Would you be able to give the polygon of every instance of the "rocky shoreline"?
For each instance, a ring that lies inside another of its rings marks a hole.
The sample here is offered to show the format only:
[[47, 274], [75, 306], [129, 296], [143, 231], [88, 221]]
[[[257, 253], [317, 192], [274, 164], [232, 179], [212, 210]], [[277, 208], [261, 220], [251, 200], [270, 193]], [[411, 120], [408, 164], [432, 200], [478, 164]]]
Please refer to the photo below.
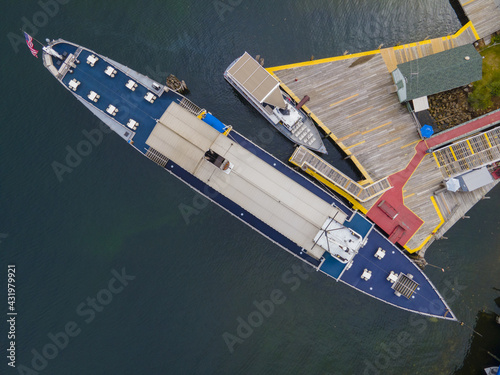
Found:
[[473, 91], [470, 85], [429, 96], [429, 112], [434, 120], [434, 130], [437, 132], [442, 131], [471, 120], [482, 115], [477, 113], [468, 102], [468, 94]]
[[494, 110], [500, 108], [500, 103], [495, 101], [493, 107], [482, 110], [475, 110], [469, 103], [468, 98], [473, 89], [471, 84], [466, 86], [458, 88], [430, 96], [429, 97], [429, 112], [434, 120], [434, 130], [437, 132], [445, 130], [476, 118]]

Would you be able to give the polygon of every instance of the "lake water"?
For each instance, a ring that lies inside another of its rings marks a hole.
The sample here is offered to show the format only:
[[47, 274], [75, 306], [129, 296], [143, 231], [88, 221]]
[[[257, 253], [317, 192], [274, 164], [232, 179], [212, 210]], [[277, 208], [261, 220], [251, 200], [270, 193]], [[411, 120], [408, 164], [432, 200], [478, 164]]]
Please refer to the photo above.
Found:
[[[292, 274], [302, 263], [214, 205], [205, 202], [189, 188], [128, 147], [117, 135], [108, 134], [59, 181], [51, 166], [54, 161], [64, 163], [69, 149], [75, 149], [84, 138], [83, 132], [98, 128], [100, 122], [68, 93], [12, 35], [23, 27], [39, 40], [59, 37], [78, 43], [161, 81], [171, 72], [188, 83], [190, 99], [280, 157], [288, 158], [293, 148], [224, 81], [222, 72], [243, 51], [264, 56], [266, 67], [362, 51], [454, 33], [461, 26], [448, 0], [422, 0], [418, 1], [374, 0], [284, 2], [257, 0], [115, 2], [50, 0], [43, 2], [9, 2], [2, 13], [1, 95], [0, 178], [0, 281], [3, 309], [7, 310], [7, 263], [16, 265], [16, 369], [8, 368], [4, 350], [1, 374], [304, 374], [452, 374], [460, 367], [471, 343], [472, 331], [453, 322], [432, 320], [385, 305], [319, 273], [302, 271]], [[471, 219], [458, 222], [445, 239], [430, 246], [426, 260], [446, 269], [445, 273], [430, 267], [425, 271], [459, 318], [472, 328], [479, 309], [496, 310], [494, 299], [498, 297], [500, 256], [498, 251], [500, 198], [496, 189], [470, 212]], [[6, 349], [8, 324], [2, 323], [1, 348]], [[180, 213], [183, 207], [193, 207], [197, 213], [187, 219]], [[349, 173], [355, 173], [335, 156], [330, 156]], [[266, 305], [266, 316], [259, 320], [258, 308]], [[256, 328], [243, 327], [252, 318]], [[271, 306], [264, 301], [273, 298], [279, 302]]]

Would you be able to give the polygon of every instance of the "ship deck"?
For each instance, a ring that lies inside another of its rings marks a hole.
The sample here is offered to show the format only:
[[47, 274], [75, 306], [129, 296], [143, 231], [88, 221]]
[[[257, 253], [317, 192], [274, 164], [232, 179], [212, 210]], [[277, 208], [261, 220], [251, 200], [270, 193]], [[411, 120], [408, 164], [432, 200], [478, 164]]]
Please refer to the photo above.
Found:
[[[86, 49], [82, 49], [78, 57], [80, 62], [72, 73], [67, 73], [62, 79], [63, 84], [68, 87], [70, 81], [74, 79], [82, 82], [74, 93], [105, 114], [106, 108], [112, 103], [118, 110], [114, 119], [122, 125], [126, 127], [128, 121], [132, 118], [140, 124], [133, 138], [134, 144], [138, 149], [146, 150], [145, 141], [168, 105], [173, 102], [179, 103], [183, 97], [172, 91], [163, 91], [153, 103], [146, 101], [143, 96], [154, 89], [146, 87], [134, 77], [127, 74], [102, 56], [96, 54], [100, 59], [92, 66], [86, 63], [87, 57], [95, 53]], [[53, 46], [54, 50], [61, 54], [66, 53], [75, 53], [76, 47], [70, 44], [60, 43]], [[130, 79], [134, 80], [138, 85], [134, 92], [124, 86]], [[101, 96], [96, 103], [92, 101], [87, 97], [91, 90]], [[114, 77], [107, 76], [105, 69], [109, 66], [113, 67], [117, 72]]]
[[[82, 83], [73, 94], [85, 100], [90, 89], [102, 95], [97, 103], [85, 101], [107, 116], [106, 120], [118, 122], [123, 125], [132, 117], [141, 123], [132, 145], [143, 153], [154, 152], [156, 157], [160, 156], [161, 166], [250, 226], [293, 254], [324, 273], [380, 300], [407, 310], [448, 319], [455, 319], [448, 307], [427, 278], [403, 253], [376, 230], [368, 219], [352, 211], [333, 196], [233, 130], [228, 136], [222, 134], [193, 115], [193, 111], [180, 107], [185, 98], [172, 92], [163, 93], [152, 106], [142, 98], [148, 89], [139, 86], [134, 93], [124, 86], [130, 75], [102, 56], [94, 67], [86, 66], [86, 55], [92, 53], [84, 49], [78, 57], [81, 63], [61, 81], [67, 88], [71, 79], [77, 79]], [[331, 257], [312, 241], [328, 217], [332, 217], [361, 234], [368, 241], [355, 257], [350, 268]], [[396, 296], [387, 277], [391, 271], [413, 274], [420, 288], [409, 298]], [[203, 158], [207, 149], [212, 149], [235, 165], [228, 175]], [[57, 52], [75, 52], [74, 46], [61, 43], [53, 46]], [[105, 109], [111, 103], [120, 110], [115, 118], [106, 114]], [[388, 254], [381, 260], [376, 259], [372, 253], [382, 246]], [[109, 64], [117, 70], [116, 76], [112, 78], [102, 73]], [[360, 277], [366, 267], [373, 275], [369, 281], [364, 281]]]
[[[373, 223], [362, 215], [353, 212], [339, 201], [234, 131], [230, 132], [227, 138], [174, 104], [171, 104], [156, 127], [147, 142], [160, 152], [171, 157], [166, 167], [173, 173], [179, 173], [192, 187], [201, 184], [200, 188], [214, 201], [271, 239], [277, 239], [276, 232], [294, 242], [299, 248], [291, 251], [328, 275], [353, 287], [366, 294], [403, 309], [454, 320], [454, 316], [424, 274], [401, 251], [379, 232], [373, 228]], [[317, 249], [311, 241], [327, 217], [334, 217], [347, 227], [353, 229], [363, 237], [366, 243], [360, 250], [349, 269], [322, 249]], [[412, 274], [419, 287], [410, 298], [397, 297], [387, 278], [391, 271]], [[203, 159], [199, 160], [207, 146], [234, 164], [231, 174], [226, 174]], [[380, 260], [373, 256], [380, 246], [386, 251], [386, 256]], [[366, 267], [372, 272], [371, 280], [365, 281], [360, 277]], [[192, 157], [185, 159], [185, 151], [189, 149]], [[319, 253], [323, 259], [317, 263]]]
[[[172, 103], [164, 113], [146, 142], [150, 146], [176, 163], [202, 181], [265, 222], [307, 251], [309, 255], [319, 260], [325, 251], [312, 241], [327, 218], [331, 217], [342, 224], [347, 215], [337, 208], [332, 206], [317, 196], [271, 166], [242, 147], [237, 147], [234, 141], [208, 126], [178, 105]], [[213, 164], [205, 160], [204, 155], [209, 148], [232, 163], [234, 167], [230, 174], [226, 174]]]

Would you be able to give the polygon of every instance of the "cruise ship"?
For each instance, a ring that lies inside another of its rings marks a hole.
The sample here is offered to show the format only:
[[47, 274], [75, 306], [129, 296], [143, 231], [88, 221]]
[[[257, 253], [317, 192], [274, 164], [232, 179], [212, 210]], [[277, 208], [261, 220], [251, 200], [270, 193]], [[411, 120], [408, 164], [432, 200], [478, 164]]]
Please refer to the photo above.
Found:
[[49, 41], [43, 49], [43, 64], [54, 77], [79, 101], [136, 150], [213, 202], [279, 246], [322, 273], [367, 295], [407, 311], [448, 320], [456, 320], [453, 313], [426, 275], [396, 246], [392, 243], [363, 215], [351, 209], [335, 196], [276, 158], [174, 90], [111, 59], [74, 43], [60, 39]]

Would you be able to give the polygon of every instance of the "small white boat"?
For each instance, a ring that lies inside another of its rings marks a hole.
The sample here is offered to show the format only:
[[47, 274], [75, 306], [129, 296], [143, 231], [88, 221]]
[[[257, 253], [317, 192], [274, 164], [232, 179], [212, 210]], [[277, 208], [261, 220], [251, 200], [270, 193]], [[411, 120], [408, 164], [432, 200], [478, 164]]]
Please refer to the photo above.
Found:
[[246, 52], [242, 56], [235, 60], [224, 72], [225, 79], [244, 97], [278, 130], [295, 144], [302, 145], [314, 151], [327, 154], [327, 152], [319, 132], [311, 118], [300, 108], [310, 98], [306, 96], [298, 103], [294, 102], [287, 93], [282, 90], [279, 82]]

